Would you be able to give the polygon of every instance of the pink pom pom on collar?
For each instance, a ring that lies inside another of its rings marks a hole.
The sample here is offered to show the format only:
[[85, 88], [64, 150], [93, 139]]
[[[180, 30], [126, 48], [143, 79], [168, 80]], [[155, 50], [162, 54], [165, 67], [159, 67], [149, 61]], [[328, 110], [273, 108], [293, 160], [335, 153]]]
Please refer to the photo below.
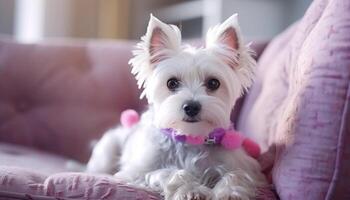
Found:
[[127, 110], [126, 110], [121, 113], [121, 117], [120, 119], [122, 126], [127, 127], [125, 128], [129, 128], [131, 127], [137, 123], [138, 123], [140, 119], [139, 115], [135, 110], [129, 109]]

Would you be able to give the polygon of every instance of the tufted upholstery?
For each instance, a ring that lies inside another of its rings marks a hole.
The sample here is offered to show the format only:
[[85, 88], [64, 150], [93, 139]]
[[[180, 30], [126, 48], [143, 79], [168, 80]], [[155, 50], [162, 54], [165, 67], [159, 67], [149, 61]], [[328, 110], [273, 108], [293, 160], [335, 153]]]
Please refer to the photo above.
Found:
[[86, 162], [90, 152], [89, 146], [92, 139], [100, 137], [105, 130], [119, 123], [119, 113], [127, 108], [141, 109], [141, 104], [138, 98], [138, 91], [133, 78], [127, 65], [128, 60], [131, 55], [131, 48], [134, 43], [126, 42], [95, 42], [59, 41], [47, 43], [22, 45], [11, 41], [1, 40], [0, 45], [0, 140], [36, 148], [66, 156]]
[[281, 199], [350, 199], [350, 110], [349, 106], [350, 90], [350, 0], [317, 0], [312, 4], [301, 21], [291, 27], [272, 42], [262, 56], [259, 63], [258, 78], [246, 100], [240, 120], [239, 127], [243, 131], [263, 140], [262, 144], [267, 151], [262, 158], [263, 165], [268, 169], [274, 164], [272, 171], [272, 178]]

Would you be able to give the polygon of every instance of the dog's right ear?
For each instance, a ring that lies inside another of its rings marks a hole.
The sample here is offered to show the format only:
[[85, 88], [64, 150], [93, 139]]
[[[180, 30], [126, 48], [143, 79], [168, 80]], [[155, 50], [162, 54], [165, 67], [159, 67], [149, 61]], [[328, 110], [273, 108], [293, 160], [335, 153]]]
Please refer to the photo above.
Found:
[[134, 56], [129, 62], [132, 66], [132, 73], [135, 74], [138, 84], [139, 88], [145, 87], [147, 83], [147, 79], [150, 75], [155, 67], [162, 61], [170, 57], [175, 54], [180, 50], [181, 40], [181, 34], [179, 29], [174, 25], [165, 24], [151, 14], [146, 33], [141, 39], [142, 41], [137, 44], [137, 49], [132, 52]]

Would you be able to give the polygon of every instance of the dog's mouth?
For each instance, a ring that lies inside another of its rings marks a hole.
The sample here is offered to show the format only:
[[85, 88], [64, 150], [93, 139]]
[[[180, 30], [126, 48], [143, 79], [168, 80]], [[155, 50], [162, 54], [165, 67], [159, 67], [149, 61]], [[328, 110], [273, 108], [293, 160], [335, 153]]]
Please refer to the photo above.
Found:
[[195, 123], [200, 121], [200, 119], [194, 118], [184, 118], [183, 121], [189, 123]]

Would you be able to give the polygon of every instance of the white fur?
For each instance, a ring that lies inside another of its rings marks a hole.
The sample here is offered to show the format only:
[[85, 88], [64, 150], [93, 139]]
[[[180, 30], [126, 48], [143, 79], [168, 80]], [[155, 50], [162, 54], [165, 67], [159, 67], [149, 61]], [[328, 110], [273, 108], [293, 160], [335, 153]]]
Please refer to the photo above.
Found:
[[[209, 30], [206, 41], [206, 47], [198, 48], [181, 45], [181, 35], [179, 29], [175, 26], [165, 24], [151, 15], [146, 35], [142, 37], [142, 41], [138, 44], [130, 63], [133, 67], [132, 72], [136, 77], [139, 87], [144, 89], [142, 95], [147, 97], [150, 107], [148, 111], [143, 114], [140, 122], [130, 129], [120, 127], [107, 132], [95, 147], [91, 158], [87, 166], [87, 170], [92, 172], [115, 173], [115, 177], [126, 182], [148, 187], [163, 194], [166, 199], [254, 199], [257, 187], [265, 186], [266, 182], [257, 161], [246, 154], [243, 149], [232, 151], [226, 150], [221, 147], [204, 145], [194, 146], [177, 142], [160, 132], [160, 128], [173, 128], [185, 134], [192, 135], [206, 135], [216, 127], [230, 127], [230, 114], [236, 100], [252, 83], [255, 62], [252, 58], [249, 47], [244, 46], [237, 20], [237, 14], [231, 17], [223, 23]], [[194, 100], [200, 102], [202, 108], [199, 114], [200, 121], [194, 123], [184, 122], [184, 112], [181, 107], [187, 100]], [[218, 90], [213, 92], [206, 90], [205, 81], [214, 76], [221, 84]], [[167, 88], [167, 80], [172, 77], [180, 79], [180, 87], [174, 93]], [[229, 28], [234, 28], [236, 38], [229, 38], [234, 34], [224, 34]]]

